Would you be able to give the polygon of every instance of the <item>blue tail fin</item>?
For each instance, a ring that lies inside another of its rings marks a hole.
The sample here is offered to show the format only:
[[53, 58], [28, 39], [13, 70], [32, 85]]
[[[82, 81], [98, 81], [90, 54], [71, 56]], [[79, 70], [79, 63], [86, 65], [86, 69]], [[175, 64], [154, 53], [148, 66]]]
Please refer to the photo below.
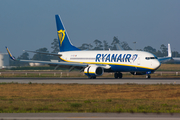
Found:
[[68, 36], [67, 33], [67, 32], [64, 27], [59, 15], [55, 15], [56, 22], [57, 30], [58, 37], [60, 50], [61, 52], [70, 51], [77, 51], [81, 50], [76, 47], [72, 45], [71, 41], [70, 41]]

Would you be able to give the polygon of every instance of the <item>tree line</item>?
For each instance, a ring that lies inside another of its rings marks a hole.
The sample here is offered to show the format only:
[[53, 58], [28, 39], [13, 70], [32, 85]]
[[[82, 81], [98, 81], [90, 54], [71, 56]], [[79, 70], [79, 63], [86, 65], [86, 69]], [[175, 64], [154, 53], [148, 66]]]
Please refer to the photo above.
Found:
[[[93, 41], [94, 47], [92, 44], [84, 43], [79, 47], [78, 48], [82, 50], [117, 50], [121, 49], [128, 50], [132, 50], [132, 49], [128, 44], [127, 42], [123, 41], [121, 42], [117, 37], [113, 37], [113, 39], [110, 45], [109, 45], [107, 41], [105, 40], [102, 41], [97, 39]], [[17, 56], [17, 59], [32, 60], [37, 60], [50, 61], [51, 59], [55, 60], [59, 60], [60, 59], [56, 56], [52, 56], [43, 54], [37, 54], [39, 53], [34, 54], [32, 58], [29, 58], [29, 54], [26, 52], [22, 53], [18, 58]], [[167, 56], [168, 52], [168, 48], [163, 44], [160, 46], [160, 50], [156, 50], [156, 49], [150, 46], [146, 46], [142, 49], [138, 49], [136, 50], [142, 51], [146, 51], [152, 53], [158, 57], [162, 57]], [[58, 53], [60, 51], [59, 48], [59, 44], [58, 39], [54, 39], [52, 43], [51, 44], [51, 48], [54, 50], [51, 53]], [[21, 62], [15, 61], [10, 61], [10, 65], [13, 66], [27, 66], [30, 64]], [[46, 47], [45, 47], [35, 50], [38, 52], [43, 52], [50, 53], [49, 51]], [[180, 57], [180, 53], [177, 51], [172, 51], [172, 56], [175, 57]]]

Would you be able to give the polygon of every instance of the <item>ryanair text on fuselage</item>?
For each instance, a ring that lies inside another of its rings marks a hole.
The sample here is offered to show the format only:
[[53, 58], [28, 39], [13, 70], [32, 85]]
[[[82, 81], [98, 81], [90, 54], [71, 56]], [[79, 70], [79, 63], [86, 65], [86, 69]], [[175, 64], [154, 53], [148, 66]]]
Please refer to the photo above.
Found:
[[130, 60], [133, 60], [133, 62], [137, 59], [138, 55], [137, 54], [131, 55], [133, 54], [97, 54], [96, 57], [95, 62], [130, 62]]

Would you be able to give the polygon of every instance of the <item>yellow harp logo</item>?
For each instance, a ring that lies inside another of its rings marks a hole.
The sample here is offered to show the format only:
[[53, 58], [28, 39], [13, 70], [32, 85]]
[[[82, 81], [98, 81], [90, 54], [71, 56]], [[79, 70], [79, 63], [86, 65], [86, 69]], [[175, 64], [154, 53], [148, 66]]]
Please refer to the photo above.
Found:
[[60, 41], [60, 46], [62, 46], [62, 43], [65, 37], [65, 30], [58, 30], [60, 31], [56, 31], [58, 32], [58, 36]]

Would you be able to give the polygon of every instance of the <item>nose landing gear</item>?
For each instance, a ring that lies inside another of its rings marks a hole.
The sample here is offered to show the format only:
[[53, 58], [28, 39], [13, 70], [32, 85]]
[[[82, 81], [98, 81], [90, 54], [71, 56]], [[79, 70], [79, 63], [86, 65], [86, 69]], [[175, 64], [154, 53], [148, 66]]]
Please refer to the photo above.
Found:
[[152, 78], [151, 77], [150, 74], [147, 74], [146, 77], [148, 79]]

